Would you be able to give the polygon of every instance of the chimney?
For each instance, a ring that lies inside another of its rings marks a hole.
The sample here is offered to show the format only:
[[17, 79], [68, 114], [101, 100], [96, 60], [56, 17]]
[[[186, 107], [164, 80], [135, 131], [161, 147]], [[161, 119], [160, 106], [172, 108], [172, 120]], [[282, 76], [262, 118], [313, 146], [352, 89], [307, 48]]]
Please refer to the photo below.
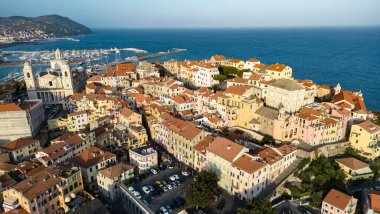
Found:
[[231, 145], [228, 145], [227, 148], [227, 150], [231, 150]]

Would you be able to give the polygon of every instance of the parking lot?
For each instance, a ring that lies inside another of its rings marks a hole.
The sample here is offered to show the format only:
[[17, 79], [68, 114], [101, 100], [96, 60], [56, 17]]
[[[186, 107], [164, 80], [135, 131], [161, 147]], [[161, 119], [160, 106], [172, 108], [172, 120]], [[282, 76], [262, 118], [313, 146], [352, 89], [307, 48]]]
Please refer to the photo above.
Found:
[[[187, 177], [181, 173], [186, 170], [178, 166], [174, 166], [171, 168], [161, 167], [161, 169], [157, 168], [157, 174], [149, 173], [144, 175], [140, 175], [135, 179], [130, 180], [125, 184], [129, 187], [131, 187], [140, 194], [141, 198], [140, 199], [144, 204], [157, 213], [170, 213], [178, 211], [183, 207], [185, 203], [184, 194], [187, 184], [188, 186], [192, 181], [192, 177], [190, 173]], [[169, 178], [174, 175], [177, 175], [177, 177], [171, 179]], [[165, 207], [166, 212], [160, 209], [161, 207]], [[143, 191], [143, 187], [145, 187], [146, 192]]]

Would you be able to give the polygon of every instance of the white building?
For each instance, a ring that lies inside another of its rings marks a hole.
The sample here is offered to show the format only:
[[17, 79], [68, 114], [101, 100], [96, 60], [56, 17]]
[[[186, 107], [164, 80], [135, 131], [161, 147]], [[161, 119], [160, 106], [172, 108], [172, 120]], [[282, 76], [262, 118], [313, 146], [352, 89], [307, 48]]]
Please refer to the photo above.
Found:
[[201, 64], [196, 66], [196, 71], [194, 71], [192, 78], [192, 82], [195, 86], [200, 87], [210, 87], [216, 84], [218, 84], [218, 81], [213, 79], [214, 76], [218, 74], [219, 74], [219, 72], [218, 68], [210, 64]]
[[314, 102], [314, 97], [307, 98], [305, 88], [304, 88], [294, 80], [288, 79], [280, 79], [273, 83], [268, 84], [266, 93], [265, 98], [265, 102], [268, 106], [273, 107], [278, 109], [282, 107], [287, 111], [285, 112], [293, 113], [299, 110], [301, 107]]
[[30, 63], [25, 61], [23, 70], [24, 74], [24, 78], [27, 89], [29, 99], [41, 99], [44, 104], [61, 104], [64, 98], [75, 93], [80, 91], [84, 87], [86, 79], [86, 73], [77, 71], [76, 72], [72, 72], [67, 61], [63, 59], [63, 54], [58, 48], [55, 52], [55, 59], [50, 61], [51, 68], [48, 68], [45, 72], [34, 73]]
[[252, 59], [248, 59], [245, 63], [244, 66], [244, 70], [245, 69], [253, 70], [253, 67], [258, 64], [260, 64], [260, 61], [254, 58], [250, 58]]
[[133, 166], [137, 168], [139, 172], [142, 172], [147, 170], [151, 168], [157, 167], [158, 163], [158, 156], [157, 151], [152, 148], [153, 147], [151, 147], [145, 146], [141, 147], [129, 150], [130, 161]]
[[41, 127], [45, 119], [43, 106], [41, 101], [37, 100], [31, 100], [29, 101], [25, 101], [19, 104], [12, 103], [8, 104], [0, 104], [0, 143], [4, 143], [10, 141], [20, 138], [33, 138], [38, 135]]

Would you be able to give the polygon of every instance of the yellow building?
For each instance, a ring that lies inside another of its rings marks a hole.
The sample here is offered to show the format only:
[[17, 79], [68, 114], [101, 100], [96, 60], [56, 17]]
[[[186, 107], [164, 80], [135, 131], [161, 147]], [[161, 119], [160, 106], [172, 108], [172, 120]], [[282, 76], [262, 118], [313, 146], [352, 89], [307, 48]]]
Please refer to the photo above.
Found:
[[135, 112], [130, 109], [125, 107], [125, 109], [124, 107], [120, 113], [120, 120], [121, 124], [125, 125], [125, 126], [129, 127], [134, 124], [138, 124], [141, 125], [142, 123], [142, 118], [141, 114], [139, 114]]
[[20, 207], [30, 213], [64, 213], [70, 209], [65, 205], [65, 201], [70, 201], [74, 196], [83, 192], [83, 183], [81, 173], [78, 167], [71, 168], [60, 165], [53, 165], [32, 175], [26, 179], [16, 184], [3, 192], [4, 201], [3, 206], [4, 210], [7, 211], [15, 209]]
[[57, 118], [53, 119], [50, 119], [47, 121], [48, 125], [48, 129], [49, 131], [53, 130], [58, 129], [66, 128], [67, 124], [67, 119], [65, 118]]
[[[231, 86], [226, 89], [223, 95], [218, 97], [217, 101], [218, 105], [217, 108], [218, 112], [221, 116], [224, 121], [229, 124], [230, 127], [239, 126], [245, 128], [249, 128], [249, 123], [253, 118], [254, 114], [251, 114], [263, 104], [261, 100], [257, 99], [254, 95], [254, 88], [249, 86]], [[243, 117], [237, 115], [245, 115]]]
[[354, 125], [351, 128], [350, 136], [349, 140], [352, 147], [357, 150], [364, 156], [370, 159], [374, 159], [380, 156], [380, 127], [376, 125], [369, 121], [364, 121], [364, 122]]
[[133, 177], [134, 175], [132, 166], [120, 163], [113, 166], [99, 170], [97, 176], [97, 182], [100, 192], [101, 190], [102, 195], [111, 200], [115, 200], [116, 198], [120, 196], [120, 190], [117, 185], [128, 179]]
[[273, 79], [280, 79], [284, 78], [287, 79], [291, 79], [292, 77], [292, 68], [283, 64], [279, 64], [278, 63], [270, 65], [266, 68], [266, 72], [265, 73], [271, 76], [272, 76]]
[[374, 175], [373, 171], [370, 169], [369, 164], [368, 164], [357, 159], [352, 157], [348, 158], [340, 158], [335, 160], [340, 166], [345, 173], [348, 180], [368, 179], [373, 177]]
[[97, 118], [95, 114], [89, 111], [77, 111], [79, 112], [74, 112], [67, 115], [67, 127], [68, 131], [73, 132], [77, 132], [85, 129], [88, 124], [93, 121]]
[[208, 162], [208, 167], [207, 165], [208, 170], [215, 172], [219, 178], [219, 186], [227, 191], [232, 194], [234, 189], [231, 175], [232, 169], [232, 165], [240, 156], [249, 151], [249, 149], [244, 147], [229, 140], [221, 137], [217, 137], [206, 149], [206, 154]]

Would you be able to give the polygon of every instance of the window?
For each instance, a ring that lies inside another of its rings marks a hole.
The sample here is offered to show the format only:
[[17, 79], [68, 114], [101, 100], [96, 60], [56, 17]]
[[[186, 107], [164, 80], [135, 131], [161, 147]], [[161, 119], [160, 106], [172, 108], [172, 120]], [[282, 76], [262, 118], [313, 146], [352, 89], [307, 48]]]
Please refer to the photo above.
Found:
[[53, 86], [52, 81], [49, 81], [49, 86]]

